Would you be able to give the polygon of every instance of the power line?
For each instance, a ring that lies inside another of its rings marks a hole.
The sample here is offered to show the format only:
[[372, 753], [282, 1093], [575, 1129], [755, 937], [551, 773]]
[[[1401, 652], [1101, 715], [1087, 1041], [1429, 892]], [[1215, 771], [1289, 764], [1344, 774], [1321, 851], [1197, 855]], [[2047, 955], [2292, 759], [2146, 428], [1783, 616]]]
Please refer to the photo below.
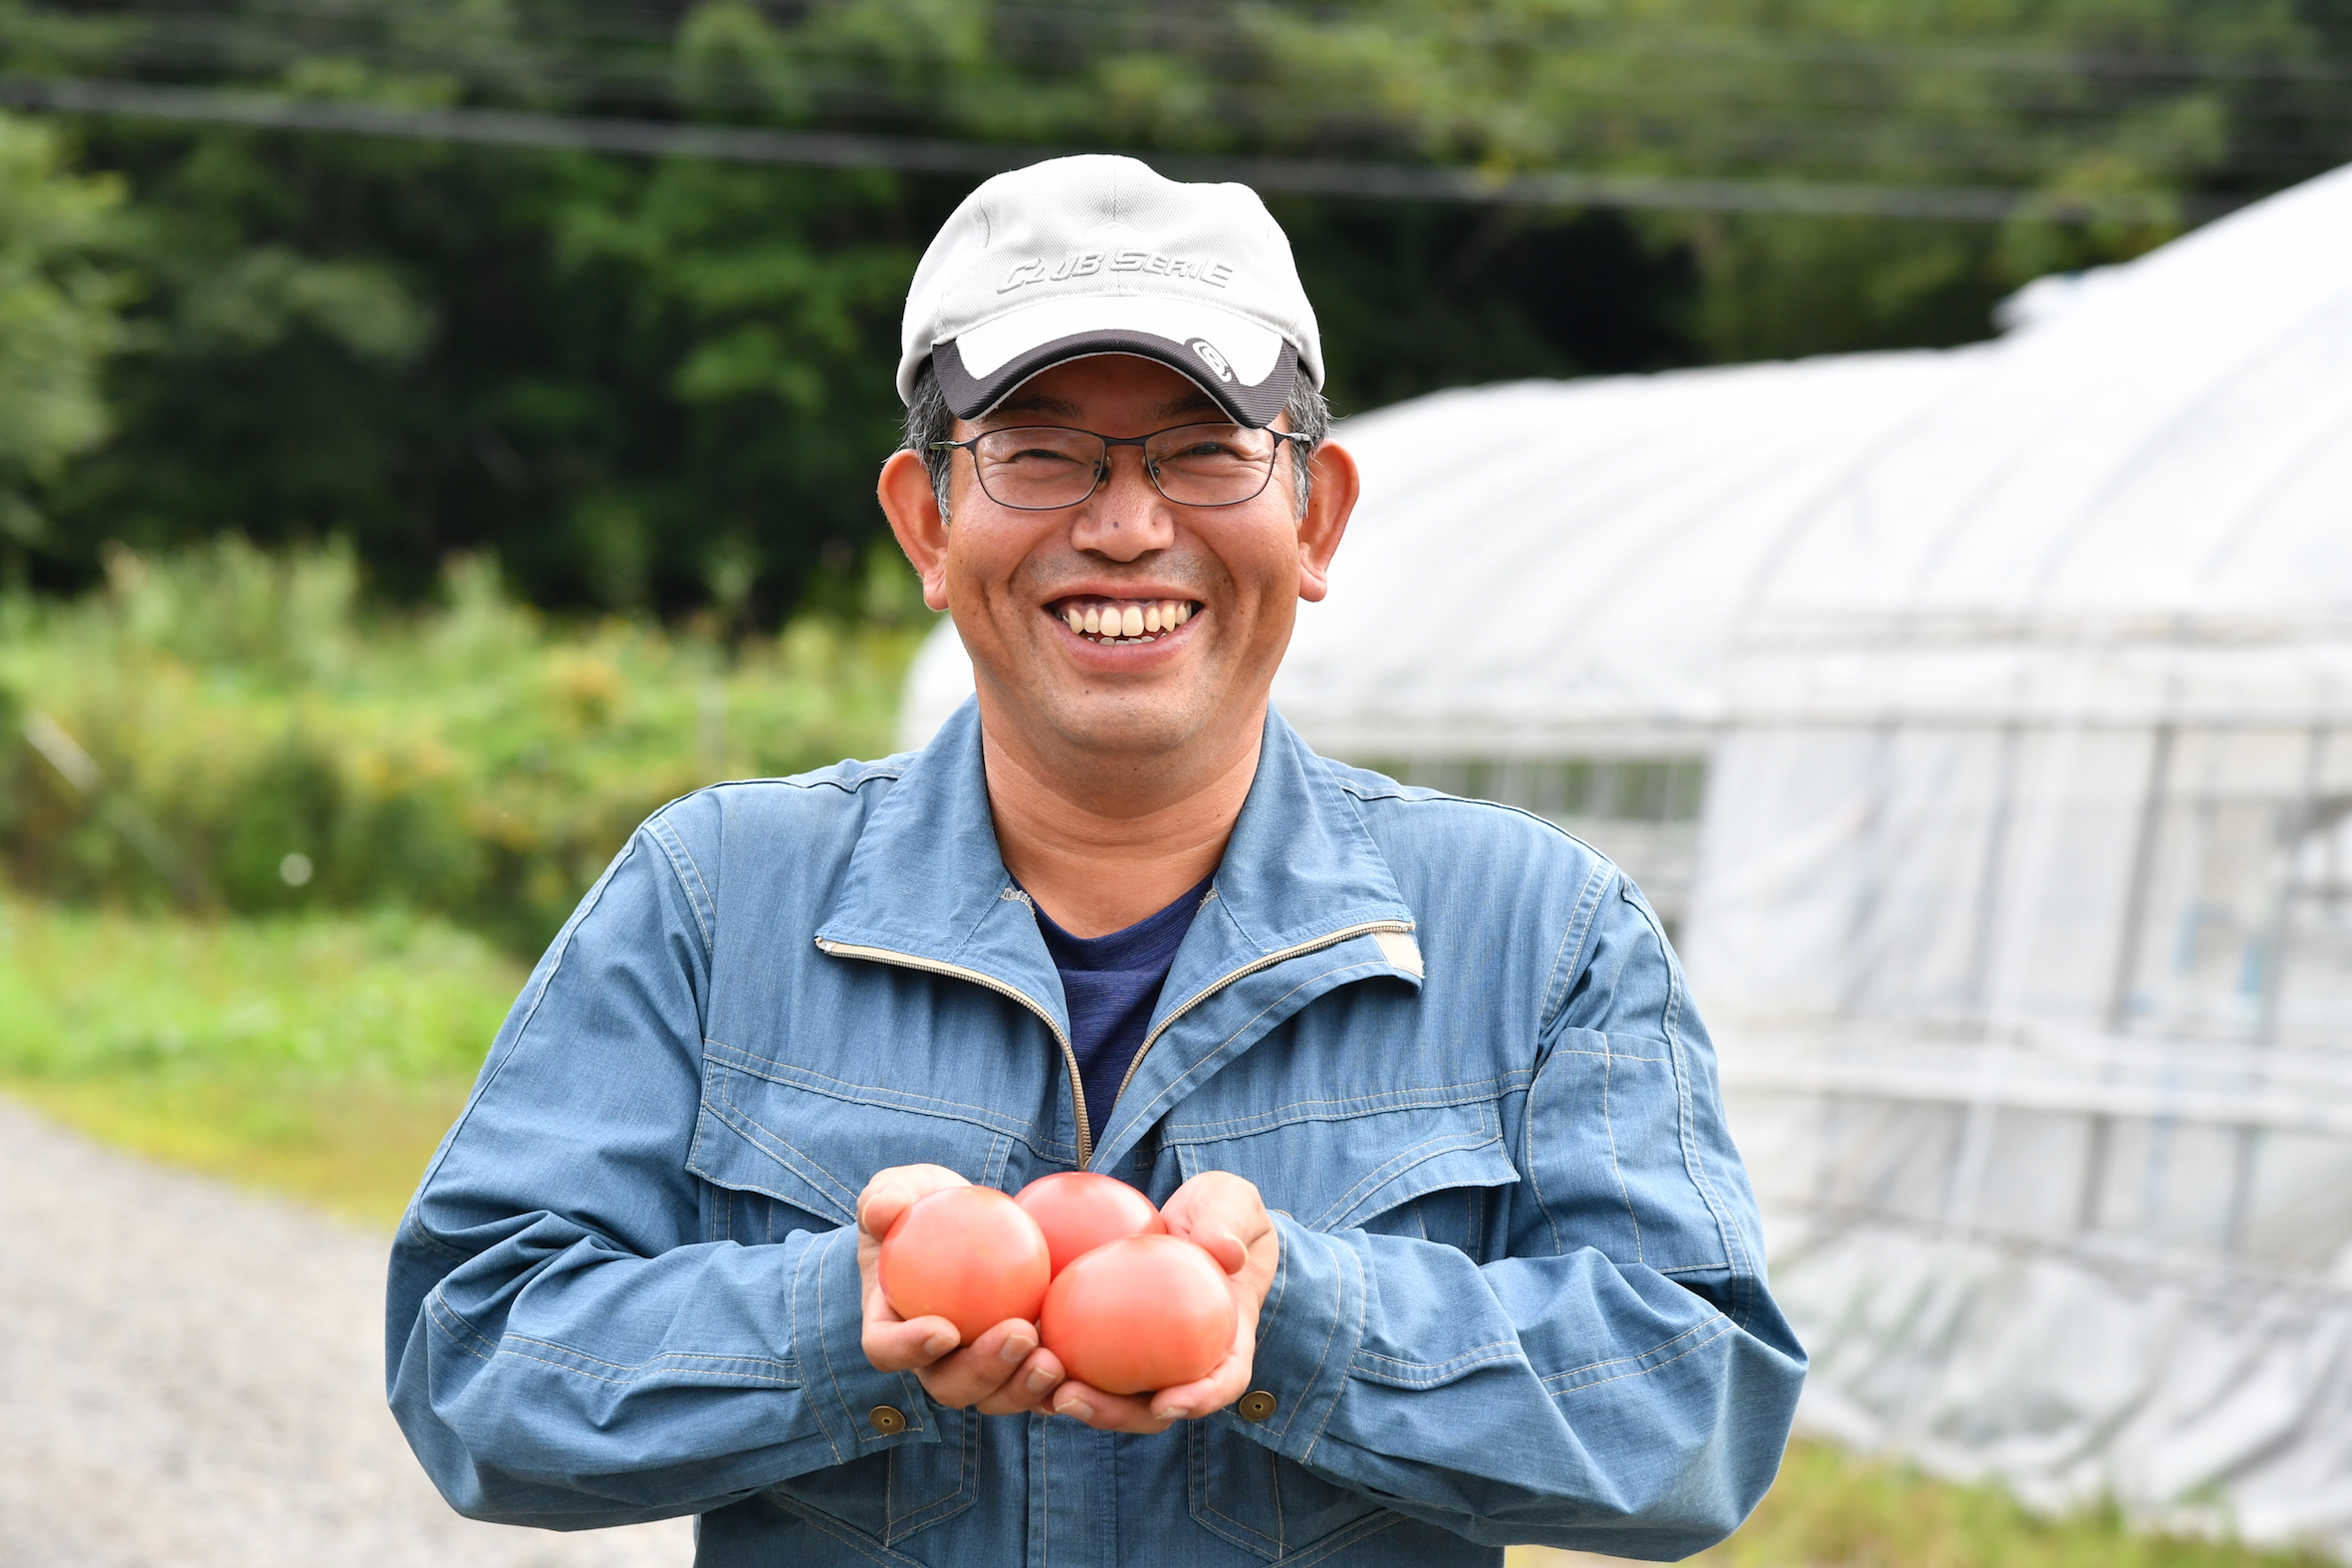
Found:
[[[0, 76], [0, 104], [40, 112], [123, 116], [292, 130], [806, 167], [885, 168], [912, 173], [986, 175], [1085, 149], [849, 132], [776, 129], [465, 108], [425, 108], [347, 100], [301, 99], [107, 80]], [[1455, 202], [1505, 206], [1602, 207], [1999, 222], [2046, 198], [2023, 189], [1732, 179], [1692, 179], [1570, 171], [1495, 174], [1473, 168], [1296, 158], [1212, 156], [1145, 151], [1135, 154], [1173, 178], [1238, 181], [1263, 191], [1362, 199]], [[2161, 197], [2122, 193], [2086, 199], [2050, 214], [2062, 218], [2164, 216]], [[2184, 197], [2179, 210], [2193, 219], [2210, 218], [2240, 203], [2228, 198]]]

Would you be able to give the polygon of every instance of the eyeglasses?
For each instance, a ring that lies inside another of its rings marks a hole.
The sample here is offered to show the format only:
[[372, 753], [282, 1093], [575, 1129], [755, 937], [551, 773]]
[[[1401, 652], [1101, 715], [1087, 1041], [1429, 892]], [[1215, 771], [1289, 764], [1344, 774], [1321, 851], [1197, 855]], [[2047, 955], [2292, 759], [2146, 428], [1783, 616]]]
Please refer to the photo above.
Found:
[[1054, 510], [1078, 505], [1099, 489], [1108, 475], [1111, 447], [1141, 447], [1145, 472], [1158, 493], [1176, 505], [1223, 508], [1253, 500], [1266, 489], [1285, 442], [1306, 440], [1301, 435], [1220, 422], [1175, 426], [1140, 437], [1110, 438], [1088, 431], [1057, 426], [1018, 427], [988, 431], [967, 441], [931, 443], [931, 450], [965, 449], [972, 454], [983, 493], [997, 504], [1017, 510]]

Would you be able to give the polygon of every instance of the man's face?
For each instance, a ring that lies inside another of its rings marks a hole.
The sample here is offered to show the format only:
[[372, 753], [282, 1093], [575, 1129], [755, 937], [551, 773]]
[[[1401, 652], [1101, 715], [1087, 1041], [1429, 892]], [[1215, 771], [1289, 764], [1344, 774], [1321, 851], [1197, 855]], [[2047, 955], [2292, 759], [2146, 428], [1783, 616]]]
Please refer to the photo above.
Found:
[[[1254, 500], [1223, 507], [1183, 507], [1160, 495], [1143, 470], [1140, 448], [1112, 448], [1109, 476], [1079, 505], [1041, 513], [1002, 506], [983, 493], [969, 453], [955, 454], [944, 556], [925, 573], [927, 593], [954, 614], [994, 724], [1030, 727], [1047, 750], [1135, 758], [1174, 753], [1223, 724], [1254, 723], [1293, 628], [1297, 598], [1318, 598], [1339, 528], [1330, 524], [1327, 502], [1352, 498], [1352, 473], [1302, 521], [1295, 513], [1295, 460], [1283, 453], [1272, 481]], [[978, 422], [957, 421], [957, 440], [994, 428], [1056, 424], [1122, 438], [1226, 417], [1192, 381], [1166, 366], [1125, 354], [1070, 361], [1038, 374]], [[1112, 616], [1123, 626], [1158, 621], [1139, 637], [1109, 635]]]

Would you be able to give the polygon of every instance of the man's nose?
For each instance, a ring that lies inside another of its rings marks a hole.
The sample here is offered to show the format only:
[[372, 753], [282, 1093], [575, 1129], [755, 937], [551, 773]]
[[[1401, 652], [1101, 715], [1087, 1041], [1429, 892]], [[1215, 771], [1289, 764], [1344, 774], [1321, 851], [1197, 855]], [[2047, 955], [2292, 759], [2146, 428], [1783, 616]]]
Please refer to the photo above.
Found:
[[1107, 452], [1107, 472], [1093, 494], [1080, 506], [1072, 527], [1072, 548], [1124, 562], [1173, 544], [1174, 522], [1170, 505], [1150, 481], [1140, 447], [1113, 447]]

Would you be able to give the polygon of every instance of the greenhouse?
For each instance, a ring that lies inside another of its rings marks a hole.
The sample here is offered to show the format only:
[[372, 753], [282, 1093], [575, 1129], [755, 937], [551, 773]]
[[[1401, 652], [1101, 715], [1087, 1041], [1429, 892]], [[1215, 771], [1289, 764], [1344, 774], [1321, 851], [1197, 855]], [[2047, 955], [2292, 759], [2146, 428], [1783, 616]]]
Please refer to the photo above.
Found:
[[[1347, 422], [1367, 485], [1325, 604], [1304, 609], [1276, 703], [1321, 750], [1422, 783], [1528, 805], [1615, 854], [1668, 916], [1719, 1043], [1738, 1130], [1767, 1209], [1777, 1286], [1816, 1357], [1805, 1413], [1813, 1429], [1956, 1474], [1996, 1476], [2053, 1507], [2111, 1496], [2144, 1520], [2352, 1549], [2352, 168], [2240, 211], [2127, 266], [2028, 290], [2005, 336], [1985, 346], [1442, 393]], [[905, 738], [916, 744], [970, 686], [960, 649], [944, 625], [910, 677]]]

